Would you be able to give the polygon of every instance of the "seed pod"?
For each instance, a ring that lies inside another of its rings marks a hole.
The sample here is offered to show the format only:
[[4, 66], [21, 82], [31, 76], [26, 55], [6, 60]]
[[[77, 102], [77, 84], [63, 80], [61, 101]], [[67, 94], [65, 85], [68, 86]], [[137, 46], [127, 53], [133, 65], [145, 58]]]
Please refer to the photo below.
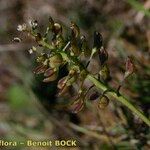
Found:
[[71, 22], [71, 26], [70, 27], [72, 31], [72, 37], [73, 37], [77, 38], [80, 34], [80, 30], [78, 26], [75, 24], [77, 23]]
[[62, 89], [66, 84], [68, 76], [67, 76], [63, 77], [63, 78], [59, 80], [57, 85], [58, 89]]
[[106, 65], [108, 64], [104, 64], [101, 69], [99, 73], [100, 74], [100, 78], [105, 81], [109, 81], [111, 79], [110, 75], [110, 71], [108, 66]]
[[44, 75], [45, 77], [52, 76], [50, 75], [54, 74], [54, 72], [55, 72], [53, 68], [47, 68], [49, 69], [45, 70]]
[[50, 82], [56, 80], [58, 75], [56, 71], [55, 72], [43, 80], [43, 82]]
[[130, 75], [135, 71], [135, 67], [130, 57], [128, 57], [126, 61], [126, 69], [125, 73], [124, 78], [126, 78]]
[[57, 68], [63, 63], [63, 59], [61, 55], [60, 54], [56, 54], [58, 55], [55, 55], [49, 58], [49, 64], [51, 67], [52, 68]]
[[54, 23], [54, 27], [53, 32], [57, 35], [58, 34], [62, 34], [62, 26], [58, 23]]
[[100, 49], [102, 47], [103, 41], [102, 36], [99, 32], [95, 31], [94, 34], [94, 41], [93, 48]]
[[105, 96], [102, 96], [99, 100], [98, 107], [101, 109], [103, 109], [107, 107], [109, 103], [109, 98], [108, 97], [104, 95]]
[[47, 67], [48, 66], [46, 66], [42, 64], [42, 65], [37, 66], [33, 71], [33, 73], [38, 74], [44, 73], [46, 71]]
[[97, 99], [99, 97], [99, 93], [97, 92], [95, 92], [91, 94], [89, 98], [89, 100], [93, 101]]
[[58, 96], [63, 96], [68, 93], [68, 91], [70, 87], [68, 86], [64, 86], [63, 88], [59, 90]]
[[108, 59], [108, 54], [106, 50], [102, 47], [101, 48], [99, 51], [99, 57], [101, 65], [103, 65]]
[[85, 36], [81, 36], [81, 49], [84, 54], [84, 56], [87, 56], [85, 57], [90, 56], [91, 52], [91, 51], [88, 46]]
[[72, 108], [72, 113], [77, 113], [83, 109], [85, 104], [83, 100], [81, 99], [76, 100], [73, 104], [71, 110]]

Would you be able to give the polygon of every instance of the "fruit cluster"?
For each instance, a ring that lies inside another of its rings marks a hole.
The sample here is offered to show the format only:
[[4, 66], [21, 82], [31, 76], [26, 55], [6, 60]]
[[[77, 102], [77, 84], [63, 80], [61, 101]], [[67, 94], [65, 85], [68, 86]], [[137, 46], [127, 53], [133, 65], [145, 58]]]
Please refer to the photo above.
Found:
[[[64, 38], [62, 25], [56, 22], [50, 17], [48, 25], [44, 34], [39, 33], [38, 22], [35, 20], [30, 22], [29, 25], [25, 24], [19, 25], [17, 29], [28, 34], [32, 36], [38, 44], [37, 46], [33, 46], [29, 51], [30, 54], [35, 53], [37, 57], [36, 56], [36, 60], [38, 65], [34, 70], [34, 74], [43, 74], [44, 77], [43, 82], [50, 82], [56, 80], [58, 76], [59, 71], [61, 67], [66, 66], [68, 70], [68, 75], [59, 80], [57, 86], [59, 90], [58, 96], [64, 96], [67, 92], [74, 84], [78, 85], [79, 90], [77, 95], [75, 99], [71, 103], [73, 108], [73, 112], [76, 113], [80, 111], [85, 105], [87, 99], [92, 100], [98, 100], [98, 104], [99, 108], [104, 108], [108, 105], [109, 101], [108, 97], [104, 93], [100, 94], [97, 92], [92, 93], [90, 96], [87, 96], [89, 91], [95, 86], [93, 85], [87, 89], [84, 86], [84, 82], [88, 74], [92, 74], [93, 73], [88, 71], [88, 67], [94, 55], [98, 55], [99, 57], [100, 70], [98, 74], [93, 76], [102, 83], [106, 84], [111, 79], [110, 74], [109, 68], [107, 62], [108, 58], [108, 54], [103, 46], [103, 42], [102, 35], [98, 32], [94, 32], [94, 39], [92, 48], [89, 47], [85, 36], [81, 35], [79, 27], [73, 22], [71, 22], [70, 29], [70, 36], [68, 41]], [[126, 68], [125, 79], [129, 75], [133, 73], [133, 64], [130, 58], [128, 58]], [[21, 40], [17, 37], [13, 40], [20, 42]], [[83, 63], [83, 58], [87, 61]], [[120, 90], [121, 84], [118, 89]], [[40, 50], [42, 46], [42, 51]]]

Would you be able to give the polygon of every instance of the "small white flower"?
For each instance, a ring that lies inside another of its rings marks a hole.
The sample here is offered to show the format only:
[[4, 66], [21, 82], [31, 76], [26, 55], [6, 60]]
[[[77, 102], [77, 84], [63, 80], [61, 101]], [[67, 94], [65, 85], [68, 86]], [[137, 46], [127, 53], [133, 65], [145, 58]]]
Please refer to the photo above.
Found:
[[32, 54], [33, 53], [33, 49], [32, 48], [28, 50], [29, 54]]
[[17, 43], [21, 42], [21, 39], [17, 37], [14, 37], [13, 41], [15, 42], [19, 42]]
[[27, 29], [27, 25], [25, 23], [21, 25], [18, 25], [17, 30], [20, 31], [25, 31]]
[[32, 46], [32, 50], [35, 51], [36, 51], [36, 47], [34, 46]]
[[29, 24], [33, 29], [36, 29], [38, 25], [38, 22], [35, 20], [31, 20], [30, 19]]

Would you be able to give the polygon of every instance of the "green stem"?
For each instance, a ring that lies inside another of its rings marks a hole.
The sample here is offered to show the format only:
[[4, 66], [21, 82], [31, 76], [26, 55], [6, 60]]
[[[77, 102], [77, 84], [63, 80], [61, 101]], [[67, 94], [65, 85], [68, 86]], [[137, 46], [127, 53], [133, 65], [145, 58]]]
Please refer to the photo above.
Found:
[[[149, 126], [150, 126], [150, 120], [146, 117], [145, 117], [143, 113], [134, 107], [126, 98], [121, 95], [118, 96], [116, 92], [115, 91], [111, 91], [107, 93], [107, 95], [114, 98], [118, 101], [120, 102], [127, 107], [133, 112], [144, 122]], [[89, 74], [88, 76], [87, 74], [87, 78], [94, 84], [95, 84], [96, 87], [103, 91], [110, 89], [107, 87], [96, 79], [96, 78]]]
[[[121, 95], [118, 96], [116, 92], [117, 91], [110, 90], [112, 91], [107, 92], [107, 95], [114, 98], [118, 101], [120, 102], [127, 107], [139, 117], [144, 122], [149, 126], [150, 126], [150, 120], [145, 116], [144, 115], [144, 114], [131, 104], [126, 98]], [[98, 88], [103, 91], [104, 91], [111, 89], [99, 81], [92, 75], [87, 72], [88, 73], [87, 78]], [[79, 63], [78, 59], [74, 58], [76, 57], [70, 56], [70, 54], [69, 53], [62, 51], [60, 52], [63, 57], [68, 60], [70, 60], [75, 63], [75, 65], [79, 66], [82, 69], [86, 69], [81, 65], [83, 64]], [[41, 43], [44, 47], [48, 47], [47, 48], [52, 50], [54, 48], [52, 47], [47, 43], [43, 41], [41, 41]]]

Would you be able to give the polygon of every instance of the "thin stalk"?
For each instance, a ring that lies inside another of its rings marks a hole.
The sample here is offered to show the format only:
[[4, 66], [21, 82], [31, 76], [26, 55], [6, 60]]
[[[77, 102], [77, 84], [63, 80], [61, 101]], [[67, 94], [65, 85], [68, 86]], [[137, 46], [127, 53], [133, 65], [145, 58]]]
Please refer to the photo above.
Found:
[[[124, 105], [134, 113], [144, 122], [149, 126], [150, 126], [150, 120], [145, 116], [144, 115], [144, 114], [131, 104], [126, 98], [121, 95], [118, 96], [116, 92], [114, 91], [109, 91], [111, 92], [107, 92], [106, 95], [107, 95], [114, 98], [118, 101], [122, 103]], [[109, 90], [109, 88], [100, 82], [94, 77], [92, 75], [88, 74], [87, 77], [96, 87], [103, 91]]]

